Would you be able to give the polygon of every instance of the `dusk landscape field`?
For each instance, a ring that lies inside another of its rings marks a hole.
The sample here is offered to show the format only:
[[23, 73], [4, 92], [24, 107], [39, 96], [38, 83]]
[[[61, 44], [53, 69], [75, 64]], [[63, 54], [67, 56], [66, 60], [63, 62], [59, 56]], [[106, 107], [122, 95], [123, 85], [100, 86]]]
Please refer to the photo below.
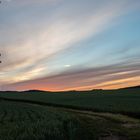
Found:
[[140, 87], [134, 87], [136, 88], [131, 88], [116, 90], [102, 90], [84, 91], [54, 92], [36, 91], [36, 90], [21, 92], [1, 92], [0, 95], [0, 138], [5, 140], [26, 140], [24, 139], [35, 140], [62, 140], [60, 139], [69, 140], [89, 140], [93, 139], [106, 140], [139, 140], [140, 136]]
[[0, 0], [0, 140], [140, 140], [140, 0]]
[[35, 103], [45, 105], [50, 106], [63, 107], [85, 110], [90, 110], [98, 112], [105, 112], [118, 113], [131, 115], [136, 117], [140, 117], [140, 87], [137, 87], [133, 88], [129, 88], [117, 90], [101, 90], [83, 91], [79, 91], [59, 92], [54, 92], [36, 91], [34, 90], [22, 92], [1, 92], [0, 97], [0, 98], [13, 99], [21, 100], [22, 101]]

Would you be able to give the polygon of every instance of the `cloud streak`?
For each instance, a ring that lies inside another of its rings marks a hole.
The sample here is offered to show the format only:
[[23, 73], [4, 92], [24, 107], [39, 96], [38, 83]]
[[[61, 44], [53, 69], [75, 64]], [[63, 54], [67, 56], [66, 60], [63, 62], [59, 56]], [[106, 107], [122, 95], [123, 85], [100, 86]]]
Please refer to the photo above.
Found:
[[[118, 67], [117, 63], [112, 66], [106, 67], [108, 65], [106, 62], [105, 67], [98, 68], [87, 68], [82, 64], [82, 71], [76, 68], [82, 61], [78, 62], [73, 66], [69, 67], [68, 70], [65, 70], [65, 66], [69, 66], [71, 64], [64, 64], [61, 67], [61, 62], [64, 62], [63, 57], [59, 58], [64, 53], [68, 54], [66, 53], [71, 49], [73, 53], [76, 53], [77, 45], [92, 38], [94, 39], [107, 31], [118, 23], [119, 25], [119, 20], [130, 12], [131, 13], [140, 4], [137, 0], [135, 4], [130, 1], [113, 1], [109, 2], [104, 0], [100, 3], [95, 0], [94, 1], [88, 0], [87, 2], [83, 1], [71, 1], [57, 0], [49, 1], [51, 0], [31, 1], [21, 1], [13, 0], [7, 9], [3, 9], [5, 16], [1, 17], [0, 27], [1, 31], [0, 36], [0, 50], [3, 54], [2, 59], [3, 63], [1, 64], [0, 71], [0, 81], [1, 85], [6, 85], [4, 89], [10, 89], [12, 84], [14, 89], [25, 89], [35, 87], [38, 85], [41, 89], [45, 89], [46, 85], [50, 90], [76, 89], [84, 87], [84, 86], [89, 87], [96, 84], [95, 88], [96, 87], [100, 87], [103, 85], [105, 87], [110, 84], [105, 82], [122, 79], [117, 73], [123, 72], [123, 78], [130, 78], [138, 74], [139, 65], [134, 65], [134, 67], [123, 66], [116, 70]], [[83, 51], [84, 46], [81, 45], [78, 53]], [[69, 56], [72, 64], [73, 62], [73, 55]], [[92, 61], [93, 56], [89, 56], [88, 60]], [[68, 73], [70, 69], [74, 69], [72, 73]], [[60, 79], [62, 85], [58, 84]], [[92, 51], [94, 51], [94, 47], [91, 47]], [[96, 80], [92, 80], [91, 76]], [[100, 46], [101, 50], [102, 52], [102, 46]], [[56, 64], [52, 66], [53, 62]], [[58, 57], [58, 60], [54, 57]], [[27, 11], [24, 10], [26, 7]], [[87, 51], [90, 52], [90, 49]], [[12, 25], [12, 27], [8, 25]], [[95, 44], [95, 48], [97, 47]], [[36, 79], [36, 83], [34, 79]], [[115, 74], [117, 75], [110, 75]], [[22, 85], [23, 87], [19, 86]]]
[[44, 90], [50, 90], [54, 91], [63, 90], [75, 90], [73, 89], [81, 90], [101, 88], [105, 88], [104, 89], [111, 87], [109, 86], [112, 86], [112, 88], [118, 88], [122, 83], [122, 87], [125, 86], [129, 86], [129, 83], [136, 83], [133, 85], [137, 85], [139, 83], [140, 79], [140, 72], [139, 68], [140, 64], [135, 65], [131, 64], [132, 65], [117, 64], [119, 65], [113, 65], [97, 68], [88, 69], [76, 71], [70, 70], [72, 71], [67, 72], [67, 71], [60, 74], [48, 77], [31, 80], [23, 82], [21, 82], [5, 86], [2, 88], [9, 88], [15, 90], [37, 89]]

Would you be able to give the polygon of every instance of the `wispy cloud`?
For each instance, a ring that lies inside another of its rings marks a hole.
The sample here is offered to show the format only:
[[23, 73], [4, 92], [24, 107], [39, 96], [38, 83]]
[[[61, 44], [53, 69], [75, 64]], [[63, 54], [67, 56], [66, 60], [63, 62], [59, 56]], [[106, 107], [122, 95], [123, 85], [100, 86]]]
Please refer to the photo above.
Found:
[[[88, 39], [92, 37], [93, 38], [102, 33], [117, 23], [119, 18], [120, 18], [134, 9], [140, 4], [138, 0], [134, 3], [130, 1], [108, 1], [104, 0], [101, 2], [88, 0], [87, 2], [83, 1], [70, 1], [72, 2], [61, 0], [43, 0], [20, 1], [14, 0], [10, 2], [17, 3], [16, 8], [13, 9], [13, 6], [9, 6], [10, 10], [9, 17], [4, 17], [2, 22], [0, 22], [2, 28], [0, 35], [1, 38], [0, 49], [3, 53], [2, 59], [3, 63], [1, 64], [0, 71], [0, 84], [11, 83], [16, 83], [26, 81], [32, 85], [28, 80], [38, 79], [37, 84], [45, 86], [39, 79], [41, 77], [49, 77], [51, 72], [51, 75], [55, 75], [59, 72], [55, 69], [50, 69], [51, 65], [47, 62], [53, 61], [51, 59], [65, 50], [65, 53], [69, 48], [73, 48], [73, 52], [75, 50], [76, 44]], [[96, 77], [95, 81], [97, 85], [99, 77], [99, 83], [106, 81], [108, 77], [101, 81], [100, 78], [103, 74], [103, 76], [110, 74], [116, 70], [112, 69], [109, 72], [107, 68], [107, 74], [105, 72], [103, 67], [100, 74], [97, 70], [87, 70], [84, 72], [80, 72], [80, 71], [72, 73], [72, 76], [75, 81], [74, 84], [72, 80], [68, 81], [64, 79], [69, 78], [70, 74], [66, 72], [66, 77], [63, 74], [58, 76], [50, 77], [49, 80], [50, 81], [49, 85], [52, 86], [52, 84], [57, 85], [55, 89], [75, 88], [81, 86], [89, 86], [92, 82], [75, 83], [81, 80], [89, 79], [90, 76]], [[65, 71], [64, 67], [60, 69], [59, 73]], [[60, 78], [62, 82], [61, 85], [57, 84]], [[47, 3], [55, 4], [49, 7]], [[19, 5], [22, 6], [20, 10], [18, 7]], [[24, 9], [28, 7], [26, 12]], [[12, 24], [12, 28], [8, 25]], [[114, 80], [117, 79], [116, 74]], [[127, 67], [124, 67], [126, 72]], [[30, 4], [31, 8], [28, 9]], [[47, 83], [45, 79], [44, 83]], [[33, 83], [37, 83], [34, 80]], [[4, 8], [4, 13], [6, 10]], [[59, 86], [61, 88], [56, 88]], [[7, 12], [9, 12], [8, 8]], [[11, 11], [13, 10], [13, 14]], [[65, 86], [65, 82], [67, 83]]]
[[140, 80], [140, 77], [137, 75], [140, 75], [140, 71], [139, 68], [140, 64], [130, 64], [125, 65], [120, 63], [121, 64], [116, 65], [112, 65], [98, 68], [87, 69], [83, 70], [73, 71], [74, 70], [64, 72], [60, 74], [52, 76], [36, 79], [23, 82], [18, 82], [14, 84], [7, 85], [6, 87], [4, 86], [2, 87], [7, 89], [7, 88], [15, 90], [19, 89], [20, 90], [32, 89], [51, 90], [55, 91], [60, 90], [75, 90], [73, 89], [81, 90], [99, 88], [109, 88], [110, 86], [113, 88], [117, 88], [123, 86], [121, 87], [129, 86], [131, 82], [133, 84], [135, 79], [135, 83], [134, 85], [138, 84]]

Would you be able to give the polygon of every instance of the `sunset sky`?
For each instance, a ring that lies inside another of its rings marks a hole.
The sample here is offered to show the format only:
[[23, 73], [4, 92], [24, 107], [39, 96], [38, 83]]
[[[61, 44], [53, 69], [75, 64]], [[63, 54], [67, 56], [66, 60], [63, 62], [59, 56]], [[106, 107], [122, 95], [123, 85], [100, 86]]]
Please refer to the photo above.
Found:
[[1, 0], [0, 9], [0, 52], [2, 55], [0, 59], [2, 62], [0, 65], [0, 90], [22, 90], [35, 89], [52, 91], [75, 90], [106, 89], [112, 89], [140, 85], [140, 0]]

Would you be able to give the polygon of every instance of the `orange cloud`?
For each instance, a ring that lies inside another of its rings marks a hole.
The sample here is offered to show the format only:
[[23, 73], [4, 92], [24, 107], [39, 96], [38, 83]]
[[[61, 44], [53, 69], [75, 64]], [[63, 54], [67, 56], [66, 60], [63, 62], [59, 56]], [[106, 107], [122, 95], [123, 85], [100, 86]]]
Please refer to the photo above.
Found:
[[112, 89], [138, 85], [140, 82], [140, 74], [139, 65], [134, 65], [136, 64], [125, 66], [121, 65], [123, 66], [117, 65], [119, 66], [115, 65], [97, 68], [88, 69], [84, 70], [72, 71], [66, 72], [48, 77], [35, 79], [33, 80], [29, 80], [21, 82], [10, 84], [3, 86], [3, 88], [13, 90], [21, 90], [34, 89], [45, 90], [54, 91], [73, 90], [81, 90], [98, 89], [103, 88], [101, 89], [106, 89], [110, 88]]

